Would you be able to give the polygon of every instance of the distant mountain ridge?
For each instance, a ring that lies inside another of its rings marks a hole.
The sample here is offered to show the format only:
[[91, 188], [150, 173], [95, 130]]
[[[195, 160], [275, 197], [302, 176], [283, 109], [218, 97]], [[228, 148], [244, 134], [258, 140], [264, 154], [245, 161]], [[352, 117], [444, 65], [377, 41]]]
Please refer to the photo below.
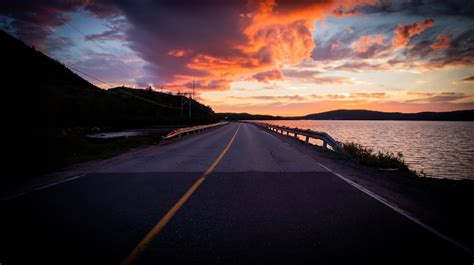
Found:
[[419, 120], [436, 121], [434, 120], [443, 121], [474, 121], [474, 110], [463, 110], [447, 112], [427, 112], [411, 113], [389, 112], [385, 112], [365, 110], [348, 110], [340, 109], [342, 110], [337, 110], [319, 113], [309, 114], [304, 116], [290, 117], [266, 115], [256, 115], [245, 113], [218, 113], [222, 118], [226, 117], [231, 120], [299, 120], [303, 119], [310, 120]]
[[311, 114], [303, 116], [302, 119], [320, 120], [443, 120], [447, 121], [451, 120], [456, 121], [474, 121], [474, 110], [465, 110], [446, 112], [428, 112], [410, 113], [390, 112], [386, 112], [363, 110], [334, 110], [315, 114]]

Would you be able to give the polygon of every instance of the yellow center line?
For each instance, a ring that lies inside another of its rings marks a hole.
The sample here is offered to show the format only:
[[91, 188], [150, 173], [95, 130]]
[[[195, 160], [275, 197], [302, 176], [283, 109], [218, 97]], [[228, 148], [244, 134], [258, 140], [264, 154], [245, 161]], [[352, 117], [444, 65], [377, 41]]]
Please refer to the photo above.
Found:
[[186, 192], [178, 201], [159, 221], [148, 233], [144, 238], [132, 251], [121, 264], [126, 265], [133, 264], [136, 259], [138, 258], [148, 245], [153, 239], [166, 225], [184, 204], [191, 196], [195, 191], [204, 181], [222, 159], [229, 149], [233, 142], [240, 128], [240, 124], [233, 136], [227, 145], [217, 158], [209, 167], [205, 172]]

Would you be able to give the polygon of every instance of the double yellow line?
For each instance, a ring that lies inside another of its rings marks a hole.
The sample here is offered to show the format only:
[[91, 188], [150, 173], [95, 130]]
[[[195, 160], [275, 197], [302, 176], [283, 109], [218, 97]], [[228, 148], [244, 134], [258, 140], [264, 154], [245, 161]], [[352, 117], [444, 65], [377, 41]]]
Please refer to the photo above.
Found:
[[141, 254], [149, 244], [156, 236], [166, 225], [184, 204], [191, 196], [195, 191], [204, 181], [222, 159], [229, 149], [233, 142], [240, 128], [240, 124], [231, 139], [227, 145], [217, 158], [208, 168], [205, 172], [186, 192], [178, 201], [159, 221], [147, 234], [144, 238], [132, 251], [121, 264], [125, 265], [129, 265], [134, 263], [134, 262]]

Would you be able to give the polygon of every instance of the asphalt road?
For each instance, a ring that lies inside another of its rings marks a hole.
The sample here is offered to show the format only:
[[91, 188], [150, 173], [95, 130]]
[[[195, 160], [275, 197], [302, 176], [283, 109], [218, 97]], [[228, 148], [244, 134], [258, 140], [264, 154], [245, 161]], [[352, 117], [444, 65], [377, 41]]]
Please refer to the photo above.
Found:
[[[364, 264], [376, 262], [380, 264], [420, 263], [427, 264], [473, 264], [471, 256], [345, 182], [321, 167], [313, 160], [274, 136], [250, 124], [233, 123], [159, 148], [151, 154], [85, 176], [12, 199], [0, 202], [1, 217], [0, 238], [0, 261], [1, 265], [18, 264], [121, 264], [193, 185], [214, 164], [212, 170], [160, 231], [152, 236], [146, 246], [132, 262], [138, 264]], [[218, 163], [214, 163], [227, 145], [227, 151]]]

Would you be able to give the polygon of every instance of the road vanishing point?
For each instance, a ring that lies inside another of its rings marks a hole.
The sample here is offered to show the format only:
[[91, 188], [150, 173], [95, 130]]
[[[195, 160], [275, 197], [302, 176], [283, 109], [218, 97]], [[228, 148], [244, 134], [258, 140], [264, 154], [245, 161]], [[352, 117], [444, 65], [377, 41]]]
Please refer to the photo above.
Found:
[[282, 139], [252, 124], [235, 122], [158, 147], [151, 152], [105, 169], [1, 202], [0, 261], [1, 265], [18, 264], [373, 264], [472, 264], [472, 256], [464, 250], [345, 181]]

